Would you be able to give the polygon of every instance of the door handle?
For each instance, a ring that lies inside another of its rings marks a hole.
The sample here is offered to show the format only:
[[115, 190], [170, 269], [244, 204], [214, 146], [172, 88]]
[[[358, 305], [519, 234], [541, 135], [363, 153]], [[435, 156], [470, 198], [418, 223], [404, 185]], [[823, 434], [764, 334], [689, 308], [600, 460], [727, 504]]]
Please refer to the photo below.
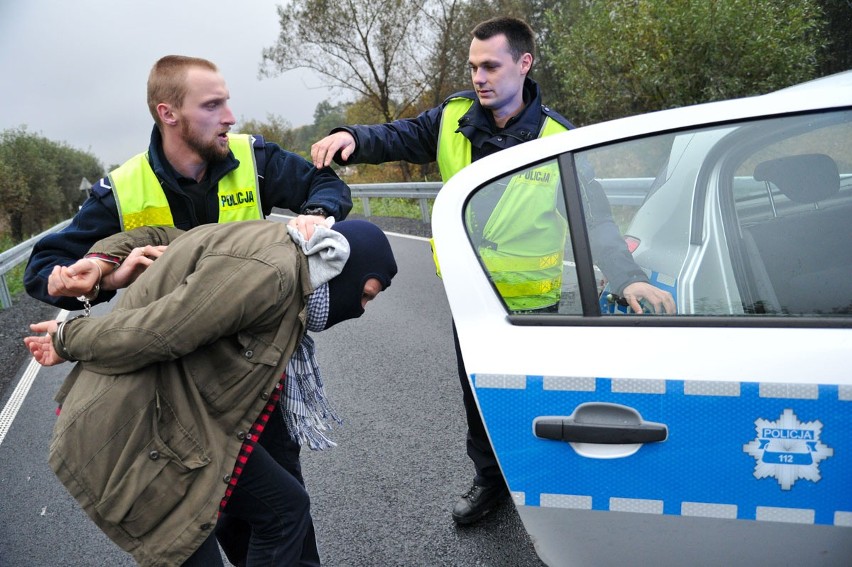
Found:
[[540, 416], [533, 420], [533, 432], [536, 437], [574, 443], [602, 444], [613, 445], [640, 444], [665, 441], [668, 435], [668, 427], [664, 424], [645, 421], [636, 409], [625, 406], [608, 403], [586, 403], [577, 407], [571, 416]]

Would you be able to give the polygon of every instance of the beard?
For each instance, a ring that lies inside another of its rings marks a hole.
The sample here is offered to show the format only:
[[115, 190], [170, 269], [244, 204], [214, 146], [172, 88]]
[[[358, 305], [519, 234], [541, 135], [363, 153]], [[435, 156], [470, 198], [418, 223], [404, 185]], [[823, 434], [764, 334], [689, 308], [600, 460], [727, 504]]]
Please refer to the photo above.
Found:
[[223, 161], [229, 156], [230, 152], [229, 145], [220, 145], [218, 136], [211, 141], [203, 138], [200, 134], [193, 130], [187, 122], [182, 122], [181, 127], [181, 134], [186, 144], [195, 151], [204, 160], [209, 163], [214, 163]]

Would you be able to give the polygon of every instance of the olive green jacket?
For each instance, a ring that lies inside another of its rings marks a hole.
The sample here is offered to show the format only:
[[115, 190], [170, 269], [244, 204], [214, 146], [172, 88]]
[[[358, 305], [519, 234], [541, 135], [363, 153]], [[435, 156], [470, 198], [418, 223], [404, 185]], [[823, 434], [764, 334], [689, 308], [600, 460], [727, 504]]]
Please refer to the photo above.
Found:
[[286, 225], [267, 221], [246, 221], [221, 225], [204, 225], [180, 236], [177, 229], [145, 227], [107, 238], [94, 246], [92, 251], [124, 257], [135, 247], [147, 244], [170, 244], [166, 253], [154, 262], [122, 296], [112, 312], [102, 317], [74, 319], [63, 330], [66, 351], [78, 362], [55, 399], [63, 405], [49, 450], [49, 464], [61, 481], [99, 527], [142, 565], [181, 565], [213, 531], [219, 507], [246, 432], [260, 414], [304, 331], [306, 294], [311, 293], [307, 260], [287, 235]]

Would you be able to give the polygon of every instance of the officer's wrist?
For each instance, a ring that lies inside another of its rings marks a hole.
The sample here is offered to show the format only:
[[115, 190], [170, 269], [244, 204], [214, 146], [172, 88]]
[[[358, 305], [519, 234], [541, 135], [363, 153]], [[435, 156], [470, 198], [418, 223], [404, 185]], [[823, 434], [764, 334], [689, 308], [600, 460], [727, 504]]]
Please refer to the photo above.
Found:
[[301, 211], [303, 215], [307, 215], [327, 217], [329, 216], [329, 212], [325, 208], [317, 206], [318, 207], [307, 207]]

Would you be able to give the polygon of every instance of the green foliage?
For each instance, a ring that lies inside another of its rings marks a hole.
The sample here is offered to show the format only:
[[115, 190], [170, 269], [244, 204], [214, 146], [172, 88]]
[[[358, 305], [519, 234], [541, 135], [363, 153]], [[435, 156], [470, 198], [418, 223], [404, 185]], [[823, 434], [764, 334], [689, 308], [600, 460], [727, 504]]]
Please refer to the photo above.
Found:
[[37, 233], [73, 215], [86, 196], [80, 189], [81, 180], [85, 177], [91, 181], [96, 180], [102, 175], [102, 167], [97, 159], [92, 155], [28, 132], [25, 127], [0, 131], [0, 201], [4, 202], [0, 216], [0, 226], [16, 243], [24, 240], [26, 236]]
[[267, 122], [254, 119], [240, 121], [237, 128], [239, 132], [250, 134], [260, 134], [268, 141], [275, 142], [285, 149], [309, 158], [311, 145], [318, 140], [326, 135], [334, 128], [346, 123], [345, 108], [349, 105], [343, 104], [335, 105], [325, 99], [317, 104], [314, 114], [314, 123], [293, 128], [288, 121], [277, 115], [267, 114]]
[[845, 0], [817, 0], [822, 7], [826, 21], [825, 31], [826, 43], [820, 55], [820, 75], [827, 75], [846, 70], [852, 69], [852, 17], [852, 2]]
[[340, 125], [340, 120], [345, 116], [345, 105], [333, 105], [329, 100], [324, 100], [317, 104], [314, 113], [314, 126], [322, 132], [327, 133], [334, 128]]
[[16, 244], [8, 234], [0, 234], [0, 252], [4, 252], [12, 248]]
[[[5, 274], [6, 283], [10, 294], [13, 299], [24, 292], [23, 280], [23, 276], [25, 268], [25, 263], [17, 266]], [[12, 248], [17, 243], [7, 234], [0, 234], [0, 253]]]
[[103, 167], [98, 159], [91, 154], [70, 147], [65, 144], [52, 142], [47, 144], [44, 155], [54, 163], [57, 176], [57, 183], [62, 196], [56, 221], [64, 220], [73, 216], [87, 197], [87, 193], [80, 188], [84, 178], [90, 184], [97, 181], [104, 173]]
[[[389, 198], [370, 198], [369, 202], [370, 204], [371, 216], [420, 219], [421, 215], [419, 199]], [[355, 199], [351, 213], [362, 215], [364, 214], [364, 207], [361, 199]], [[430, 214], [434, 200], [429, 200], [429, 210]]]
[[[482, 20], [499, 15], [519, 16], [529, 22], [537, 34], [538, 52], [531, 76], [540, 83], [545, 101], [578, 125], [666, 108], [762, 93], [852, 66], [852, 3], [836, 0], [353, 0], [335, 3], [329, 0], [289, 0], [279, 10], [281, 33], [276, 45], [264, 50], [261, 73], [271, 75], [298, 67], [309, 67], [328, 78], [329, 84], [354, 94], [354, 101], [335, 105], [328, 101], [318, 103], [313, 124], [293, 129], [280, 135], [285, 147], [309, 157], [310, 146], [335, 127], [346, 124], [365, 124], [412, 116], [443, 101], [450, 93], [471, 88], [467, 62], [472, 28]], [[438, 179], [435, 165], [390, 164], [339, 168], [340, 176], [351, 183]], [[263, 124], [251, 122], [254, 129], [261, 132]]]
[[580, 124], [673, 107], [763, 93], [815, 77], [817, 69], [817, 56], [824, 44], [821, 34], [822, 14], [815, 0], [728, 0], [724, 2], [701, 0], [604, 0], [584, 3], [585, 8], [578, 13], [575, 4], [569, 3], [550, 10], [551, 41], [546, 48], [552, 67], [561, 79], [558, 96], [569, 103], [560, 107]]
[[292, 147], [292, 125], [282, 117], [271, 113], [267, 113], [266, 122], [262, 122], [254, 119], [240, 121], [235, 129], [240, 133], [260, 135], [267, 141], [274, 142], [285, 148]]
[[7, 287], [9, 291], [10, 296], [14, 299], [23, 293], [25, 289], [24, 287], [23, 280], [26, 263], [22, 263], [5, 274]]

